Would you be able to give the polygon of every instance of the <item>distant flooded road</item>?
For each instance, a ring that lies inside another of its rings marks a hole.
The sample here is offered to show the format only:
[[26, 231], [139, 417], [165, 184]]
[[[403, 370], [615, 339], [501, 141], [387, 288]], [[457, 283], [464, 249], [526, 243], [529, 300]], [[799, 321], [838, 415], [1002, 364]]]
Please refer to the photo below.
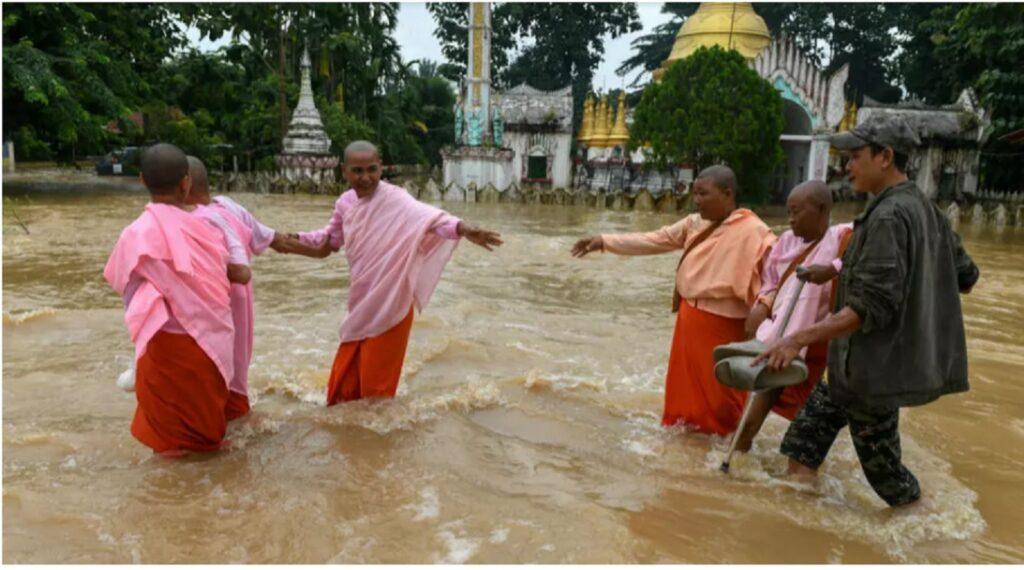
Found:
[[[141, 193], [33, 194], [31, 204], [18, 207], [32, 234], [28, 235], [5, 213], [3, 229], [3, 557], [7, 563], [312, 563], [335, 562], [601, 563], [1024, 562], [1024, 231], [959, 228], [983, 276], [965, 302], [972, 391], [902, 413], [905, 461], [921, 480], [926, 500], [906, 510], [890, 511], [866, 483], [844, 429], [813, 493], [784, 483], [785, 459], [776, 452], [787, 422], [771, 416], [752, 453], [735, 461], [731, 478], [716, 470], [728, 441], [659, 427], [664, 376], [673, 322], [669, 306], [676, 256], [570, 258], [571, 243], [582, 234], [650, 230], [678, 219], [673, 215], [551, 206], [444, 204], [452, 213], [501, 232], [507, 244], [494, 253], [462, 243], [426, 312], [416, 319], [398, 398], [323, 408], [324, 391], [347, 298], [348, 273], [342, 253], [321, 261], [269, 253], [255, 260], [256, 336], [252, 368], [253, 414], [229, 426], [230, 451], [172, 462], [154, 456], [128, 434], [135, 398], [114, 385], [133, 358], [120, 300], [102, 278], [102, 267], [121, 229], [139, 213], [148, 198]], [[331, 213], [331, 196], [232, 195], [271, 227], [292, 231], [322, 227]], [[765, 218], [780, 233], [786, 220], [777, 212]], [[844, 205], [836, 221], [851, 220], [856, 208]]]

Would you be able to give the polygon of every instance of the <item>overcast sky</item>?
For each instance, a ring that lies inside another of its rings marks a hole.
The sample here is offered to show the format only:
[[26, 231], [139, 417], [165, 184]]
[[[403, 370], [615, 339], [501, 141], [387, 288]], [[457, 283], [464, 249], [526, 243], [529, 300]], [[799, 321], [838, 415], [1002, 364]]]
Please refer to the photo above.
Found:
[[[430, 59], [439, 62], [445, 62], [437, 38], [433, 35], [436, 25], [424, 2], [402, 2], [399, 9], [396, 35], [396, 39], [401, 48], [403, 58], [407, 61], [417, 59]], [[656, 26], [669, 20], [670, 16], [660, 13], [663, 2], [638, 2], [638, 9], [642, 30], [614, 39], [606, 38], [604, 60], [596, 71], [594, 85], [596, 89], [609, 89], [623, 86], [623, 81], [632, 80], [632, 77], [622, 78], [615, 74], [615, 69], [631, 55], [630, 43], [634, 38], [649, 32]], [[223, 37], [219, 42], [199, 41], [199, 33], [193, 28], [188, 31], [189, 38], [204, 51], [212, 50], [227, 43], [228, 37]]]

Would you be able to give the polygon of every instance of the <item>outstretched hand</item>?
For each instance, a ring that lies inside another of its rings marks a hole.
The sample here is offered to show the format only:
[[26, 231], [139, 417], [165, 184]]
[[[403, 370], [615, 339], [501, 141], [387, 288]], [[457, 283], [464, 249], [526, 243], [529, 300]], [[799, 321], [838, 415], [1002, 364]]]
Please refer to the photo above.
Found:
[[460, 222], [458, 226], [458, 234], [473, 243], [490, 251], [493, 251], [493, 247], [497, 247], [503, 244], [499, 233]]
[[603, 251], [604, 247], [603, 239], [599, 234], [598, 236], [586, 237], [576, 242], [573, 247], [571, 252], [574, 257], [581, 258], [593, 251]]

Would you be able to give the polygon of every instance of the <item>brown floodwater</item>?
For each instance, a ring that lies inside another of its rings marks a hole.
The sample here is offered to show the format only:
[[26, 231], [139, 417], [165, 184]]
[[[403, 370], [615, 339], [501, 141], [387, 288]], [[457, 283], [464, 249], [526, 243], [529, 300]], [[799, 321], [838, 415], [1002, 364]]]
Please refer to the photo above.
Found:
[[[751, 453], [734, 462], [732, 477], [717, 471], [726, 440], [659, 427], [663, 382], [674, 316], [667, 311], [676, 256], [570, 258], [569, 248], [580, 234], [648, 230], [673, 221], [676, 215], [551, 206], [446, 204], [450, 212], [502, 232], [507, 244], [495, 253], [461, 244], [426, 312], [416, 318], [398, 398], [324, 408], [324, 390], [345, 305], [348, 275], [342, 254], [322, 260], [267, 254], [254, 262], [256, 301], [255, 355], [250, 372], [254, 412], [229, 427], [230, 451], [172, 461], [154, 456], [128, 434], [135, 398], [114, 384], [131, 365], [133, 350], [124, 326], [120, 301], [101, 278], [103, 264], [121, 229], [139, 213], [147, 198], [137, 193], [36, 194], [17, 211], [28, 222], [29, 236], [5, 213], [3, 227], [3, 557], [6, 562], [150, 563], [227, 562], [603, 562], [1024, 562], [1024, 331], [1024, 231], [960, 227], [983, 279], [964, 301], [972, 390], [901, 414], [905, 461], [920, 479], [927, 499], [909, 509], [891, 511], [868, 488], [844, 429], [814, 489], [787, 484], [778, 446], [787, 423], [771, 416]], [[271, 226], [289, 231], [321, 227], [334, 201], [328, 197], [241, 194], [234, 197]], [[780, 232], [786, 223], [778, 211], [765, 217]], [[849, 221], [856, 208], [848, 205], [835, 218]]]

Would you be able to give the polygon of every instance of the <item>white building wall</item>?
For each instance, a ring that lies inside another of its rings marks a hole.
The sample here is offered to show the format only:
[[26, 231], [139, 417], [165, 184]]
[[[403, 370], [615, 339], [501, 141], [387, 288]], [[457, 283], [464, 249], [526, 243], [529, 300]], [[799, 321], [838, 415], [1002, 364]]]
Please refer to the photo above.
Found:
[[511, 170], [515, 182], [521, 183], [526, 175], [527, 157], [533, 152], [543, 151], [549, 162], [551, 182], [552, 187], [559, 188], [566, 188], [570, 186], [572, 165], [571, 160], [571, 153], [572, 136], [568, 133], [534, 133], [506, 131], [503, 142], [505, 147], [510, 148], [514, 151]]

